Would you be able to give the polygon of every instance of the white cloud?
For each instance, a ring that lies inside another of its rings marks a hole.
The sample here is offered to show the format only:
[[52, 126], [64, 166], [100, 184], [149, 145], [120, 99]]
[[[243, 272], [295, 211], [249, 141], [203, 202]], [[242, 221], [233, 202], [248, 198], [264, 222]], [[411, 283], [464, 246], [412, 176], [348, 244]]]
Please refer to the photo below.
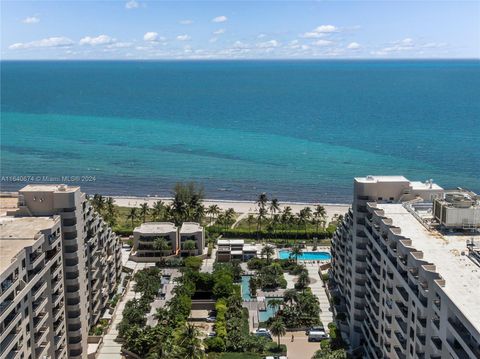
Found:
[[181, 20], [180, 19], [179, 24], [184, 25], [189, 25], [193, 23], [193, 21], [189, 19], [184, 19], [186, 20]]
[[249, 47], [249, 45], [241, 41], [237, 41], [233, 44], [233, 48], [240, 49], [250, 48]]
[[28, 24], [35, 24], [40, 22], [40, 20], [38, 16], [29, 16], [22, 20], [23, 23]]
[[127, 2], [126, 1], [125, 8], [128, 9], [134, 9], [139, 8], [140, 4], [135, 0], [131, 0]]
[[312, 31], [307, 32], [302, 35], [301, 36], [305, 38], [318, 38], [326, 36], [333, 33], [341, 31], [336, 26], [330, 25], [320, 25]]
[[258, 42], [256, 46], [259, 48], [268, 49], [275, 48], [279, 46], [281, 44], [276, 40], [270, 40], [268, 41], [259, 43]]
[[157, 42], [159, 39], [158, 33], [156, 32], [146, 32], [143, 37], [144, 41], [153, 42]]
[[218, 41], [218, 37], [212, 37], [214, 38], [210, 38], [209, 41], [210, 43], [214, 43]]
[[314, 32], [321, 33], [329, 33], [338, 32], [339, 30], [336, 26], [330, 25], [320, 25], [322, 26], [318, 26], [314, 31]]
[[212, 22], [220, 23], [225, 22], [229, 19], [227, 17], [222, 15], [223, 16], [218, 16], [212, 19]]
[[313, 43], [315, 46], [330, 46], [334, 43], [333, 42], [329, 40], [325, 40], [321, 39], [316, 41]]
[[52, 37], [39, 40], [25, 43], [15, 43], [9, 46], [9, 49], [16, 50], [20, 49], [39, 48], [48, 48], [63, 47], [67, 47], [73, 45], [74, 43], [72, 40], [66, 37], [61, 36], [59, 37]]
[[353, 50], [359, 49], [362, 46], [358, 43], [356, 42], [352, 42], [348, 44], [347, 48]]
[[268, 35], [262, 33], [258, 35], [257, 38], [260, 39], [264, 38]]
[[181, 35], [178, 35], [176, 38], [177, 40], [182, 41], [187, 41], [191, 39], [191, 37], [189, 35], [185, 34]]
[[227, 31], [224, 29], [219, 29], [215, 31], [212, 33], [215, 35], [217, 35], [223, 34]]
[[106, 46], [107, 48], [112, 49], [128, 48], [134, 45], [130, 42], [115, 42]]
[[93, 37], [87, 36], [81, 39], [79, 43], [81, 45], [90, 45], [94, 46], [101, 45], [108, 45], [113, 43], [117, 40], [107, 35], [102, 34], [96, 37]]

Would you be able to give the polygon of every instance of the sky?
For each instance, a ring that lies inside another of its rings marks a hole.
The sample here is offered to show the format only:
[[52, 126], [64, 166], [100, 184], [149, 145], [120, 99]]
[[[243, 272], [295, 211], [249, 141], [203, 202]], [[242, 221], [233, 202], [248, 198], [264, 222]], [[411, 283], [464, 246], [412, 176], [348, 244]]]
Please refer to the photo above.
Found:
[[277, 59], [289, 59], [382, 58], [480, 58], [480, 0], [460, 1], [423, 0], [419, 1], [394, 1], [388, 0], [366, 1], [255, 1], [251, 0], [235, 1], [172, 1], [114, 0], [92, 1], [81, 0], [43, 1], [1, 1], [1, 59], [43, 59]]

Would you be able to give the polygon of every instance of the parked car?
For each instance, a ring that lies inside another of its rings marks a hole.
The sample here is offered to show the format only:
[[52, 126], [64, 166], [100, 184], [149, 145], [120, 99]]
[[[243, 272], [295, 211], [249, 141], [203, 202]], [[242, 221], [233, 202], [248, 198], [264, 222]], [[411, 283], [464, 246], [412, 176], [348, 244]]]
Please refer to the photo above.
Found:
[[308, 341], [311, 342], [319, 342], [325, 339], [328, 339], [329, 336], [327, 335], [325, 331], [321, 330], [313, 331], [315, 330], [310, 330], [308, 336]]
[[213, 332], [208, 333], [208, 337], [215, 337], [216, 336], [216, 332], [215, 331], [211, 331]]
[[271, 334], [269, 330], [264, 328], [260, 328], [256, 330], [255, 333], [256, 336], [260, 336], [267, 337], [267, 338], [272, 339], [272, 338]]
[[319, 325], [321, 326], [315, 326], [311, 327], [308, 329], [307, 329], [305, 334], [308, 336], [311, 330], [312, 331], [321, 331], [325, 332], [325, 330], [323, 326], [324, 325]]
[[216, 321], [216, 317], [210, 316], [206, 318], [206, 321], [212, 323]]

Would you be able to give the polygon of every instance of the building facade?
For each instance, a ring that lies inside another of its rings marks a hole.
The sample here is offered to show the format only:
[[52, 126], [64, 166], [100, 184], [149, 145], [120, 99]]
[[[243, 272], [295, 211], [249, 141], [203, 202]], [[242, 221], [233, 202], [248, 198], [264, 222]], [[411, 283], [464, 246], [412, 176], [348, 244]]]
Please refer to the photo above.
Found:
[[[180, 252], [182, 256], [196, 255], [202, 255], [205, 245], [205, 235], [203, 227], [197, 223], [191, 222], [184, 222], [180, 228], [179, 237], [179, 244]], [[188, 247], [187, 241], [191, 241], [191, 243], [195, 243], [195, 247], [196, 248], [192, 249]]]
[[60, 223], [60, 234], [62, 245], [62, 253], [63, 279], [67, 345], [69, 358], [87, 358], [87, 340], [89, 328], [97, 323], [106, 307], [110, 296], [114, 293], [121, 273], [121, 246], [119, 238], [115, 235], [103, 220], [93, 209], [79, 187], [75, 187], [63, 185], [28, 185], [18, 192], [18, 209], [7, 214], [16, 218], [31, 218], [49, 216], [58, 216]]
[[65, 317], [65, 298], [63, 278], [61, 227], [61, 221], [59, 216], [52, 217], [17, 218], [9, 217], [0, 217], [0, 358], [67, 358], [66, 324]]
[[456, 232], [443, 233], [433, 214], [433, 201], [444, 196], [444, 190], [431, 182], [411, 182], [402, 177], [369, 176], [365, 178], [356, 178], [354, 182], [354, 199], [352, 207], [334, 235], [332, 242], [332, 277], [336, 292], [343, 301], [337, 308], [345, 313], [345, 319], [340, 326], [352, 349], [361, 351], [366, 358], [427, 358], [431, 359], [448, 358], [480, 358], [480, 292], [480, 267], [469, 257], [467, 249], [467, 238], [480, 239], [479, 233], [458, 228]]
[[178, 248], [178, 229], [174, 223], [166, 222], [147, 222], [149, 223], [144, 223], [134, 229], [133, 234], [133, 248], [130, 257], [133, 260], [139, 262], [154, 262], [162, 259], [162, 257], [176, 255]]

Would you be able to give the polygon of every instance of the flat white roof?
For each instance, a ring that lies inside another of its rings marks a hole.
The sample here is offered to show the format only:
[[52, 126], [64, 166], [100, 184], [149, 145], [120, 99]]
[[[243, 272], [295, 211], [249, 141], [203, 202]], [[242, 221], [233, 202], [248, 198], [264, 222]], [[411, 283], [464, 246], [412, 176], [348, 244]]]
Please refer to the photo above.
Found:
[[[392, 219], [392, 224], [400, 228], [401, 234], [412, 241], [412, 247], [423, 252], [423, 259], [435, 265], [437, 271], [445, 281], [445, 285], [442, 289], [446, 294], [476, 329], [480, 331], [480, 284], [480, 269], [467, 257], [460, 254], [466, 251], [466, 240], [473, 236], [445, 235], [435, 231], [429, 231], [409, 212], [400, 204], [386, 204], [378, 203], [377, 208], [384, 210], [385, 216]], [[480, 240], [480, 235], [474, 235], [475, 240]]]
[[385, 182], [410, 182], [408, 179], [403, 176], [384, 176], [368, 175], [370, 176], [362, 177], [355, 177], [355, 181], [364, 183]]
[[443, 190], [443, 188], [438, 185], [434, 183], [423, 182], [417, 181], [414, 181], [410, 182], [412, 189], [417, 190], [426, 190], [430, 189]]
[[31, 185], [27, 185], [21, 189], [19, 190], [22, 192], [74, 192], [80, 189], [80, 187], [78, 186], [71, 186], [59, 184], [29, 184]]
[[202, 227], [197, 223], [193, 222], [184, 222], [181, 227], [180, 232], [183, 233], [193, 233], [200, 232], [202, 231]]
[[217, 242], [218, 245], [227, 245], [225, 246], [232, 245], [244, 245], [245, 241], [241, 239], [219, 239]]
[[52, 217], [20, 217], [2, 216], [0, 219], [0, 272], [3, 272], [11, 263], [13, 258], [26, 247], [33, 245], [36, 241], [35, 237], [37, 233], [44, 229], [50, 228], [54, 225], [55, 221]]
[[166, 222], [149, 222], [145, 223], [143, 223], [140, 227], [136, 227], [134, 231], [143, 234], [160, 234], [165, 233], [176, 232], [177, 228], [174, 223]]

